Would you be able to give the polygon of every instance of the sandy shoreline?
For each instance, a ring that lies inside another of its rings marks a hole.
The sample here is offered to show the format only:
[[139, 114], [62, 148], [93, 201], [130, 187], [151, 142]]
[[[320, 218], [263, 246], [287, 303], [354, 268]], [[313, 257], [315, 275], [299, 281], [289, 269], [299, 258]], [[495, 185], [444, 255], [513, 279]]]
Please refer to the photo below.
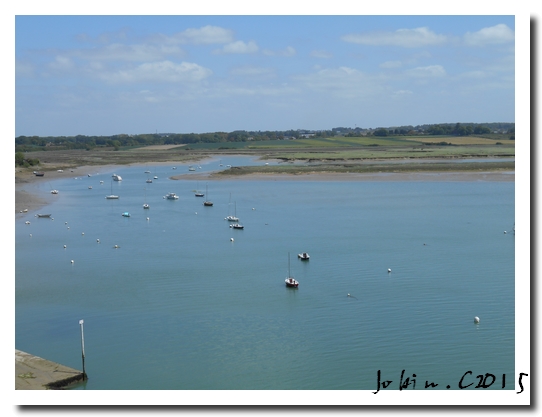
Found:
[[[458, 172], [420, 172], [398, 173], [315, 173], [294, 175], [290, 174], [251, 174], [239, 176], [235, 175], [229, 175], [213, 176], [212, 173], [184, 174], [169, 177], [175, 180], [200, 180], [221, 181], [225, 180], [252, 181], [256, 180], [261, 181], [341, 181], [515, 181], [515, 171], [498, 171]], [[67, 178], [73, 178], [107, 172], [114, 172], [118, 165], [105, 165], [101, 166], [83, 166], [58, 172], [59, 171], [47, 171], [44, 177], [36, 177], [32, 172], [16, 171], [15, 180], [15, 208], [16, 216], [23, 216], [22, 210], [34, 211], [49, 204], [54, 201], [55, 195], [38, 190], [36, 185], [44, 182]], [[159, 162], [152, 165], [170, 165], [172, 162]], [[135, 163], [130, 165], [143, 165]]]
[[289, 181], [360, 181], [508, 181], [515, 181], [515, 171], [482, 171], [480, 172], [430, 172], [388, 173], [384, 172], [380, 173], [324, 173], [292, 174], [266, 174], [262, 173], [241, 175], [227, 175], [215, 176], [211, 173], [207, 174], [183, 174], [169, 177], [174, 180], [202, 180], [221, 181], [225, 180], [254, 181]]
[[[44, 182], [53, 181], [60, 179], [75, 178], [107, 172], [114, 173], [116, 169], [128, 166], [140, 165], [144, 167], [144, 164], [136, 163], [125, 165], [102, 165], [82, 166], [63, 170], [62, 172], [52, 170], [46, 171], [43, 177], [35, 176], [30, 170], [15, 169], [15, 210], [16, 216], [22, 216], [26, 214], [21, 212], [26, 209], [29, 212], [37, 210], [53, 202], [56, 196], [47, 192], [39, 191], [37, 185]], [[152, 166], [171, 165], [173, 162], [155, 162]]]

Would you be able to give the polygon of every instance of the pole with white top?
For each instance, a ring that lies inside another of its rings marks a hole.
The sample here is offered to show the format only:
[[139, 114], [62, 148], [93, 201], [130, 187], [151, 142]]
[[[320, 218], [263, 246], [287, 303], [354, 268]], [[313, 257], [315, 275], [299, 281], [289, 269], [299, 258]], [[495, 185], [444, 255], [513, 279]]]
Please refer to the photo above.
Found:
[[83, 328], [84, 320], [80, 320], [79, 322], [81, 330], [81, 336], [82, 356], [83, 379], [87, 379], [87, 376], [85, 370], [85, 360], [84, 341], [84, 333]]

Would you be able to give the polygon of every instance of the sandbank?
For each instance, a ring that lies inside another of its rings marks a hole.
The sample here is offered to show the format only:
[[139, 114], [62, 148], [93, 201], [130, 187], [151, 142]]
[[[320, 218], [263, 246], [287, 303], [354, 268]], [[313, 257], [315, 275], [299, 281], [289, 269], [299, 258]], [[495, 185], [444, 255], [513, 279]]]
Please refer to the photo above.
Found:
[[515, 171], [500, 171], [460, 172], [419, 172], [397, 173], [393, 172], [363, 173], [337, 173], [327, 172], [292, 174], [286, 174], [274, 173], [270, 174], [260, 173], [241, 175], [229, 175], [225, 174], [217, 176], [212, 173], [182, 174], [170, 177], [172, 180], [201, 180], [222, 181], [226, 180], [253, 181], [362, 181], [511, 181], [515, 181]]

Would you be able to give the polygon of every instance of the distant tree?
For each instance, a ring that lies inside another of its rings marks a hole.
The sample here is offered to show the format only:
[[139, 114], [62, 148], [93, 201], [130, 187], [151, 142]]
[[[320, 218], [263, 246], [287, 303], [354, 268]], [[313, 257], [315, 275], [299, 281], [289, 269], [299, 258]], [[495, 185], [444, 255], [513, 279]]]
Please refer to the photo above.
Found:
[[15, 162], [17, 166], [21, 166], [24, 165], [24, 154], [21, 152], [16, 152], [15, 157]]
[[373, 134], [375, 136], [387, 136], [388, 134], [388, 133], [387, 129], [381, 128], [379, 128], [375, 130]]
[[488, 127], [484, 126], [475, 126], [473, 130], [474, 134], [487, 134], [491, 132], [491, 131]]

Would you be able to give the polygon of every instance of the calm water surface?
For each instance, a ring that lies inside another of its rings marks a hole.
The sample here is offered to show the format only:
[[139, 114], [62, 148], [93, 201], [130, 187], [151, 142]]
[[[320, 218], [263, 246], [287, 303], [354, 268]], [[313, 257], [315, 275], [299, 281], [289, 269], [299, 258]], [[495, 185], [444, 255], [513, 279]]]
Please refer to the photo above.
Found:
[[[189, 172], [187, 166], [118, 167], [123, 182], [111, 182], [111, 171], [39, 184], [44, 193], [52, 187], [60, 190], [53, 204], [39, 211], [51, 213], [54, 220], [34, 218], [35, 211], [16, 221], [16, 348], [81, 370], [80, 319], [84, 320], [87, 381], [84, 390], [137, 389], [276, 389], [375, 390], [378, 369], [384, 379], [397, 381], [403, 369], [406, 377], [416, 373], [419, 386], [427, 380], [457, 389], [461, 376], [470, 369], [473, 375], [491, 373], [499, 377], [493, 388], [500, 389], [500, 375], [507, 374], [513, 390], [514, 358], [514, 235], [510, 232], [514, 224], [514, 182], [379, 182], [223, 180], [219, 181], [171, 180], [167, 176]], [[283, 283], [288, 273], [288, 253], [292, 275], [300, 282], [299, 289], [287, 289]], [[224, 218], [235, 211], [245, 230], [232, 230]], [[214, 207], [204, 207], [193, 191], [206, 189]], [[222, 164], [240, 165], [253, 163], [249, 158], [222, 159]], [[218, 159], [202, 162], [200, 172], [218, 169]], [[308, 252], [311, 257], [307, 263], [296, 259], [299, 252]], [[173, 202], [162, 197], [172, 191], [181, 197]], [[146, 168], [159, 178], [148, 185]], [[105, 200], [112, 188], [120, 200]], [[141, 208], [145, 200], [151, 205], [149, 211]], [[473, 316], [482, 320], [475, 326]], [[128, 210], [129, 219], [120, 215]]]

